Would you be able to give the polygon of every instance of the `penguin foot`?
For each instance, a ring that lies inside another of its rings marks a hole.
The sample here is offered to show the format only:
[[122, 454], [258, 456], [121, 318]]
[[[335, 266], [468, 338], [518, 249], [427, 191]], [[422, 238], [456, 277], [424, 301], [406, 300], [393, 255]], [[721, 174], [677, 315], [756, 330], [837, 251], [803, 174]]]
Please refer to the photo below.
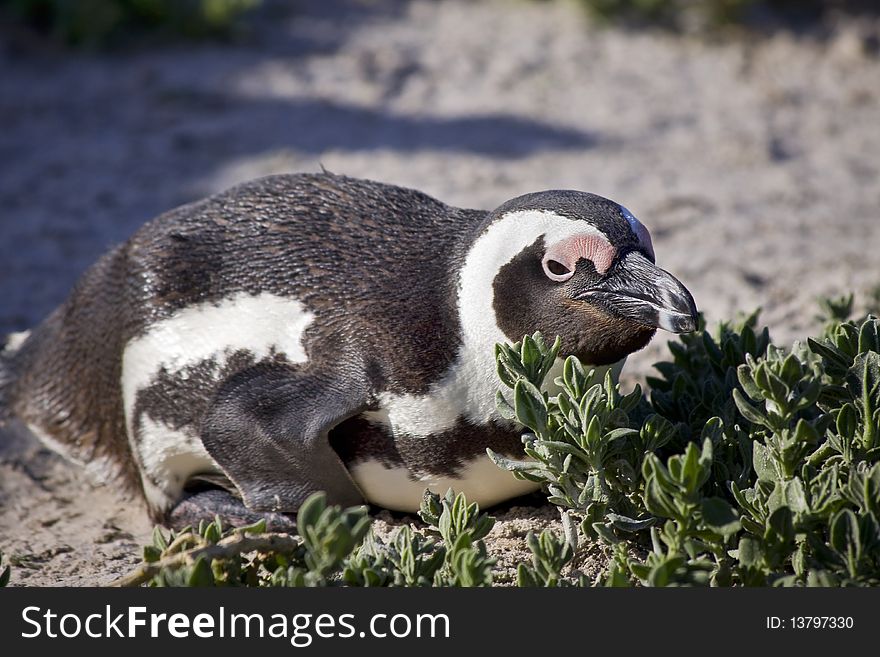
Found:
[[211, 489], [197, 492], [190, 495], [177, 504], [167, 515], [165, 525], [178, 530], [187, 526], [197, 527], [200, 521], [212, 521], [218, 515], [227, 526], [237, 527], [249, 525], [265, 519], [268, 531], [296, 533], [296, 515], [273, 512], [259, 512], [248, 509], [240, 499], [225, 490]]

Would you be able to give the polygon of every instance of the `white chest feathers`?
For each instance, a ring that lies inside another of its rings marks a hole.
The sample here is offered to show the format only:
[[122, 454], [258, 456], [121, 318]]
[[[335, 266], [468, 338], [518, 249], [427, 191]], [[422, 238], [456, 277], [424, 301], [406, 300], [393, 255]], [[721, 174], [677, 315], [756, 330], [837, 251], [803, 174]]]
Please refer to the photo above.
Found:
[[485, 508], [505, 500], [537, 490], [539, 485], [532, 482], [514, 478], [512, 474], [499, 468], [486, 455], [473, 460], [458, 471], [455, 477], [414, 473], [402, 466], [390, 468], [377, 461], [367, 461], [356, 465], [351, 469], [352, 476], [367, 500], [382, 507], [397, 511], [416, 512], [419, 508], [425, 489], [429, 489], [441, 495], [451, 488], [455, 491], [465, 493], [468, 501], [475, 502]]
[[[362, 414], [365, 419], [380, 426], [396, 438], [403, 436], [408, 440], [436, 440], [440, 435], [453, 430], [460, 421], [478, 425], [504, 421], [496, 412], [495, 395], [501, 384], [495, 373], [492, 344], [481, 345], [465, 342], [451, 368], [422, 395], [385, 393], [379, 395], [380, 410]], [[454, 476], [439, 475], [428, 471], [419, 471], [403, 466], [390, 467], [377, 460], [356, 463], [351, 469], [352, 477], [370, 502], [389, 509], [410, 512], [417, 511], [426, 488], [443, 495], [450, 487], [485, 507], [538, 489], [534, 483], [516, 479], [512, 474], [497, 467], [484, 453], [485, 446], [475, 445], [473, 451], [481, 455], [457, 468]]]
[[[414, 470], [403, 465], [389, 466], [378, 460], [369, 460], [357, 463], [351, 469], [352, 477], [370, 502], [389, 509], [408, 512], [417, 512], [426, 488], [442, 495], [450, 488], [466, 494], [468, 500], [486, 507], [537, 490], [540, 485], [529, 481], [516, 479], [511, 473], [500, 468], [482, 453], [484, 446], [476, 445], [474, 451], [481, 455], [463, 464], [452, 476]], [[439, 434], [453, 428], [459, 419], [465, 419], [475, 424], [485, 424], [490, 421], [503, 422], [495, 409], [495, 393], [502, 386], [493, 369], [483, 362], [483, 370], [492, 376], [467, 380], [466, 373], [475, 370], [463, 367], [459, 359], [450, 371], [423, 396], [405, 395], [384, 395], [381, 399], [382, 407], [379, 411], [362, 414], [364, 418], [381, 426], [395, 437], [405, 436], [409, 439], [433, 440]], [[551, 396], [559, 391], [553, 382], [562, 373], [563, 359], [558, 359], [545, 380], [544, 388]], [[625, 359], [609, 367], [596, 368], [598, 382], [609, 368], [616, 381]]]
[[[215, 372], [219, 373], [232, 354], [246, 349], [257, 362], [273, 354], [283, 354], [290, 363], [306, 362], [302, 336], [315, 317], [299, 301], [266, 293], [255, 295], [240, 293], [216, 303], [206, 303], [188, 307], [151, 326], [146, 333], [128, 343], [123, 351], [121, 384], [126, 425], [132, 451], [140, 466], [145, 493], [150, 504], [164, 510], [178, 499], [188, 478], [196, 473], [218, 471], [218, 466], [206, 451], [194, 427], [173, 428], [146, 413], [135, 419], [137, 393], [150, 386], [160, 372], [167, 376], [185, 378], [187, 368], [206, 360], [213, 360]], [[138, 436], [134, 437], [135, 425], [139, 425]]]

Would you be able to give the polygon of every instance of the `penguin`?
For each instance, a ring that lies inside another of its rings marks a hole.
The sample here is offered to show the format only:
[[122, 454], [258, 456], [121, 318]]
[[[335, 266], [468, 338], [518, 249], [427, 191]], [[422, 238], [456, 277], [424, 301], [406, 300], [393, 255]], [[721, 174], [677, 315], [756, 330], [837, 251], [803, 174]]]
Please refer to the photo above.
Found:
[[563, 351], [592, 366], [618, 367], [628, 355], [646, 346], [658, 328], [677, 333], [695, 330], [697, 313], [693, 297], [679, 280], [657, 266], [649, 230], [623, 205], [585, 191], [555, 190], [524, 194], [490, 211], [455, 208], [415, 190], [323, 172], [269, 176], [170, 211], [146, 223], [126, 242], [109, 251], [83, 274], [66, 300], [30, 333], [14, 336], [0, 356], [0, 402], [6, 415], [21, 423], [46, 444], [103, 481], [143, 496], [152, 519], [175, 526], [218, 514], [245, 522], [260, 516], [284, 524], [312, 492], [324, 491], [332, 504], [351, 505], [366, 502], [397, 511], [416, 511], [426, 488], [442, 492], [451, 487], [486, 507], [536, 489], [533, 483], [517, 479], [488, 460], [487, 448], [504, 455], [522, 456], [521, 432], [497, 413], [494, 345], [536, 332], [561, 338]]

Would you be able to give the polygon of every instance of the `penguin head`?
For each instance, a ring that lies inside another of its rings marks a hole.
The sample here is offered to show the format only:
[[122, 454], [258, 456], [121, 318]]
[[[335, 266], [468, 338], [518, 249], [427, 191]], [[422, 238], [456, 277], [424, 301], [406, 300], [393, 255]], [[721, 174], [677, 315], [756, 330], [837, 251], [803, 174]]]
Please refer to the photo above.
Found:
[[655, 265], [654, 251], [648, 231], [626, 208], [606, 198], [578, 191], [543, 191], [509, 200], [489, 215], [488, 222], [469, 253], [462, 282], [463, 297], [468, 295], [468, 276], [491, 279], [491, 289], [470, 295], [470, 319], [479, 325], [478, 308], [493, 317], [495, 325], [511, 341], [538, 330], [547, 337], [561, 336], [564, 353], [577, 355], [583, 362], [598, 366], [613, 363], [646, 345], [658, 328], [677, 333], [694, 331], [697, 324], [697, 311], [692, 295], [673, 275]]

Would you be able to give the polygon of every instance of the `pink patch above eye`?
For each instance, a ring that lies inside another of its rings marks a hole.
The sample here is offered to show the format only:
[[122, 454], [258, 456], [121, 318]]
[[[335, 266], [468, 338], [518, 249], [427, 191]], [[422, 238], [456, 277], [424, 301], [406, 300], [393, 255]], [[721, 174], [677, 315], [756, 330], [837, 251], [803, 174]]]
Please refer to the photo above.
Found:
[[[578, 234], [551, 245], [547, 250], [542, 261], [544, 272], [551, 280], [560, 281], [568, 280], [573, 273], [578, 260], [584, 258], [591, 261], [599, 274], [604, 274], [609, 269], [615, 258], [616, 250], [607, 240], [597, 235], [589, 234]], [[556, 261], [565, 267], [569, 271], [563, 274], [554, 274], [548, 267], [549, 261]]]

